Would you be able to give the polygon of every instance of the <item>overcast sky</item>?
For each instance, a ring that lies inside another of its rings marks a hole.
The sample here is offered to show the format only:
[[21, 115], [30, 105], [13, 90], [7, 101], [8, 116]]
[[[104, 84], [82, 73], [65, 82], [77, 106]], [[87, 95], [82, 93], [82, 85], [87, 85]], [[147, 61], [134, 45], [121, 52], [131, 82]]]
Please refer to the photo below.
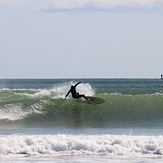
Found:
[[94, 78], [92, 77], [101, 78], [159, 78], [163, 71], [163, 0], [0, 0], [0, 78]]

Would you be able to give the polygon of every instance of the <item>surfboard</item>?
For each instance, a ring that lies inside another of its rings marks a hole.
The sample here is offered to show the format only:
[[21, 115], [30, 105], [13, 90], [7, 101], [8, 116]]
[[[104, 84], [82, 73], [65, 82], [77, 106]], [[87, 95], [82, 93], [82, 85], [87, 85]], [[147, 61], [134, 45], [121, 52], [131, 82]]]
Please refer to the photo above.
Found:
[[86, 103], [93, 104], [101, 104], [105, 102], [105, 100], [99, 97], [89, 96], [85, 96], [89, 99], [87, 100], [89, 101], [85, 100]]

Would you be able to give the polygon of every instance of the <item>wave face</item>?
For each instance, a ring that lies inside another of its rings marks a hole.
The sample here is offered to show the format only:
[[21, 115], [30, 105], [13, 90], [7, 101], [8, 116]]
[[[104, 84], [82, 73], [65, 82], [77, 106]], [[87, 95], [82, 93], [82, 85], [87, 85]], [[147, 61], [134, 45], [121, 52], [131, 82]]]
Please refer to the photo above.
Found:
[[64, 98], [71, 85], [75, 83], [81, 79], [59, 79], [39, 80], [41, 79], [33, 80], [11, 80], [0, 80], [1, 89], [0, 90], [0, 127], [56, 127], [60, 126], [69, 127], [105, 127], [112, 128], [116, 127], [120, 128], [127, 127], [137, 127], [158, 128], [162, 127], [163, 123], [163, 84], [162, 80], [150, 79], [83, 79], [83, 84], [77, 86], [77, 91], [88, 96], [94, 96], [99, 97], [105, 100], [104, 104], [93, 105], [95, 104], [90, 104], [81, 100], [73, 100], [70, 95], [66, 101]]

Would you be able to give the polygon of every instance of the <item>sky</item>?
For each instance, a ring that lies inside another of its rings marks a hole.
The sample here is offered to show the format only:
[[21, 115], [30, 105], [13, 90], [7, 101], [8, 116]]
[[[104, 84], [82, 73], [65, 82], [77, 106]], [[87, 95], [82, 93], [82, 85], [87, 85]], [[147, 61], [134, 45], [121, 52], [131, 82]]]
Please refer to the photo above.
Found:
[[160, 75], [163, 74], [163, 0], [0, 0], [0, 76], [1, 79], [6, 78], [160, 78]]

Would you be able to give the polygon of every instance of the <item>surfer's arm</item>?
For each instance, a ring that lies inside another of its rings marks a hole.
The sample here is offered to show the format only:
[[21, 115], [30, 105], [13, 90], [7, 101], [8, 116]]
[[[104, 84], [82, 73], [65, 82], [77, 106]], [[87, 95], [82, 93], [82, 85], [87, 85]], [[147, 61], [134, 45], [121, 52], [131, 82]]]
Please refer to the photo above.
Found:
[[72, 90], [69, 90], [65, 97], [65, 100], [69, 94], [71, 91]]
[[73, 86], [75, 87], [79, 84], [83, 83], [81, 81], [79, 82], [75, 85]]

